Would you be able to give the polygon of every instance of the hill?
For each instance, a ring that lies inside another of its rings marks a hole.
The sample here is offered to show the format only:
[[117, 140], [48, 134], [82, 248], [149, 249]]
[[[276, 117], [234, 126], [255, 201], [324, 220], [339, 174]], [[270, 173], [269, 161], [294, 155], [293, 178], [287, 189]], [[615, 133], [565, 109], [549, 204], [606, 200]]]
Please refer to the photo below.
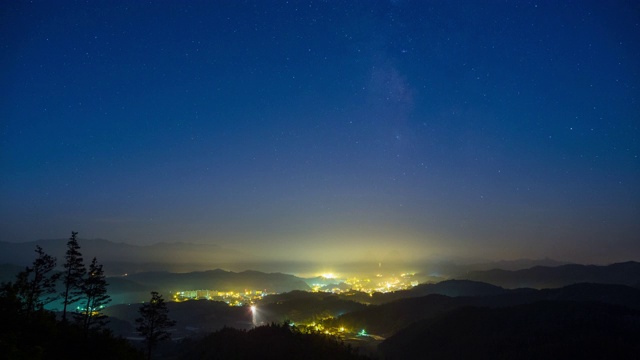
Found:
[[361, 310], [346, 314], [336, 319], [329, 320], [328, 326], [343, 326], [353, 329], [366, 329], [367, 332], [385, 337], [392, 335], [401, 329], [418, 320], [432, 318], [452, 310], [466, 306], [499, 307], [513, 306], [543, 301], [599, 302], [628, 307], [640, 311], [640, 289], [623, 285], [595, 284], [584, 283], [571, 285], [563, 288], [538, 290], [534, 289], [524, 289], [508, 290], [501, 294], [475, 297], [466, 296], [454, 297], [434, 294], [421, 297], [407, 298], [379, 305], [373, 305]]
[[605, 266], [591, 265], [580, 265], [572, 264], [553, 267], [539, 266], [515, 271], [496, 269], [485, 271], [476, 271], [468, 273], [461, 278], [477, 281], [484, 282], [507, 288], [549, 288], [560, 287], [572, 284], [585, 282], [609, 284], [619, 284], [633, 286], [640, 282], [640, 262], [628, 261], [630, 262], [617, 263]]
[[296, 359], [322, 360], [327, 359], [344, 360], [369, 359], [332, 337], [320, 334], [314, 334], [302, 333], [287, 324], [279, 325], [273, 324], [266, 326], [260, 326], [247, 331], [225, 328], [196, 341], [189, 341], [185, 342], [173, 350], [175, 358], [184, 359]]
[[437, 261], [432, 261], [422, 264], [415, 264], [420, 271], [416, 275], [422, 282], [458, 278], [465, 278], [462, 276], [471, 272], [480, 271], [486, 271], [494, 269], [500, 269], [512, 271], [526, 269], [538, 266], [554, 267], [569, 264], [569, 262], [556, 260], [548, 258], [541, 259], [521, 259], [511, 260], [485, 261], [465, 259], [461, 259]]
[[[216, 331], [226, 326], [241, 329], [248, 329], [253, 327], [251, 311], [246, 307], [229, 306], [223, 302], [204, 300], [195, 300], [178, 303], [174, 302], [167, 302], [167, 306], [171, 319], [178, 321], [172, 335], [173, 339], [188, 336], [197, 336], [203, 333]], [[123, 337], [134, 337], [135, 319], [140, 316], [138, 312], [140, 304], [119, 304], [121, 305], [110, 306], [104, 309], [104, 313], [112, 320], [116, 320], [115, 324], [109, 324], [114, 333]]]
[[503, 308], [486, 308], [468, 307], [457, 309], [430, 319], [419, 321], [385, 340], [379, 347], [385, 359], [421, 359], [425, 358], [437, 360], [470, 358], [477, 359], [545, 359], [554, 358], [577, 359], [634, 359], [640, 352], [640, 343], [636, 340], [640, 330], [640, 311], [603, 303], [544, 301], [535, 303]]
[[435, 294], [448, 296], [450, 297], [469, 296], [473, 297], [478, 296], [486, 296], [502, 294], [507, 291], [501, 287], [477, 281], [463, 280], [446, 280], [436, 283], [420, 284], [410, 289], [386, 293], [374, 293], [366, 303], [376, 304], [380, 304], [389, 302], [404, 298], [419, 297]]
[[302, 322], [309, 323], [313, 321], [319, 322], [324, 319], [333, 317], [337, 317], [347, 313], [364, 309], [366, 305], [334, 294], [321, 292], [315, 293], [299, 291], [295, 291], [285, 294], [272, 295], [265, 298], [257, 304], [256, 317], [256, 322], [267, 324], [272, 322], [279, 323], [286, 321], [291, 321], [297, 323]]
[[126, 279], [153, 288], [162, 293], [175, 292], [179, 290], [190, 290], [207, 289], [211, 290], [243, 292], [247, 290], [261, 290], [267, 292], [286, 292], [294, 290], [309, 290], [308, 285], [301, 279], [292, 275], [280, 273], [265, 273], [257, 271], [234, 272], [217, 269], [205, 271], [184, 273], [160, 272], [144, 272], [128, 275]]
[[113, 300], [112, 304], [137, 303], [148, 300], [150, 291], [158, 291], [167, 299], [171, 299], [172, 295], [179, 291], [202, 290], [213, 290], [227, 292], [240, 292], [260, 290], [267, 292], [287, 292], [295, 290], [308, 290], [309, 288], [303, 280], [292, 275], [277, 273], [266, 273], [255, 271], [234, 272], [218, 269], [206, 271], [183, 273], [161, 272], [144, 272], [122, 276], [113, 276], [107, 278], [109, 292]]

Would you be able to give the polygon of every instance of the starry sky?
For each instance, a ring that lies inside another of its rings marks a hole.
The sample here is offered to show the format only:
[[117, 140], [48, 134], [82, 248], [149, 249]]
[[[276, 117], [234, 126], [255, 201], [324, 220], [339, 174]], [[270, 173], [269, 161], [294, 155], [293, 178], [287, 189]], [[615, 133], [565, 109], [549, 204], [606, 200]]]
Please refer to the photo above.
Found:
[[140, 245], [161, 242], [210, 243], [272, 259], [355, 261], [370, 258], [405, 261], [440, 258], [514, 259], [551, 257], [559, 260], [598, 263], [640, 259], [640, 9], [637, 1], [231, 1], [15, 1], [3, 3], [0, 14], [0, 240], [15, 242], [67, 237], [72, 229], [83, 238], [100, 238]]

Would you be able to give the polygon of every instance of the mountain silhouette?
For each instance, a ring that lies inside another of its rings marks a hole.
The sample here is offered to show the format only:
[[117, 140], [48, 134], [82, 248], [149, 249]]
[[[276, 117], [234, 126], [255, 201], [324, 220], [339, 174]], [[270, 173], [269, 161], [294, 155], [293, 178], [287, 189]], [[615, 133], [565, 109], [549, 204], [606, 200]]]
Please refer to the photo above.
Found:
[[586, 282], [595, 283], [618, 284], [633, 286], [640, 282], [640, 262], [628, 261], [630, 262], [616, 263], [607, 266], [570, 264], [553, 267], [539, 266], [527, 269], [513, 271], [497, 269], [482, 271], [469, 272], [461, 278], [484, 282], [507, 288], [551, 288]]
[[544, 301], [512, 307], [496, 308], [463, 307], [429, 319], [418, 321], [385, 340], [379, 347], [385, 359], [432, 359], [436, 360], [463, 359], [635, 359], [640, 352], [640, 343], [637, 336], [640, 332], [640, 311], [624, 307], [602, 303], [555, 301]]

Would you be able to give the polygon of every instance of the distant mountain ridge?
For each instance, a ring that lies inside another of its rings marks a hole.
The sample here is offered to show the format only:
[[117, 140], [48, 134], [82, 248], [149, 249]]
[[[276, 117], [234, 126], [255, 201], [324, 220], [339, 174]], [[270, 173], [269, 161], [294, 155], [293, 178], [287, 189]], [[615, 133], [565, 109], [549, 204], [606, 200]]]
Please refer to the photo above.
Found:
[[242, 292], [249, 290], [254, 291], [259, 290], [269, 292], [287, 292], [297, 290], [306, 291], [310, 289], [302, 279], [291, 275], [279, 273], [268, 273], [253, 271], [234, 272], [218, 269], [206, 271], [183, 273], [159, 272], [144, 272], [123, 276], [117, 276], [107, 277], [108, 290], [113, 299], [113, 305], [117, 304], [141, 302], [148, 300], [150, 291], [157, 291], [164, 295], [166, 299], [171, 299], [172, 294], [179, 291], [208, 290]]
[[474, 271], [489, 270], [497, 268], [497, 269], [510, 270], [512, 271], [525, 269], [540, 266], [554, 267], [571, 264], [565, 261], [560, 261], [549, 258], [544, 258], [542, 259], [526, 259], [504, 260], [483, 263], [479, 263], [471, 266], [475, 267]]
[[526, 269], [537, 266], [557, 267], [563, 265], [571, 264], [571, 262], [554, 260], [549, 258], [535, 259], [522, 258], [522, 259], [492, 261], [463, 259], [453, 260], [429, 261], [418, 265], [419, 272], [415, 275], [420, 278], [422, 282], [427, 282], [440, 281], [446, 279], [458, 278], [471, 272], [480, 271], [485, 271], [494, 269], [513, 270], [511, 271]]
[[[246, 260], [247, 256], [240, 252], [211, 244], [175, 243], [158, 243], [150, 245], [134, 245], [101, 239], [79, 239], [80, 249], [86, 263], [95, 256], [99, 262], [105, 265], [105, 270], [109, 275], [142, 271], [164, 270], [179, 271], [191, 271], [209, 269], [242, 260]], [[60, 261], [64, 256], [68, 239], [49, 239], [18, 243], [0, 241], [0, 264], [11, 264], [25, 266], [32, 263], [36, 246], [41, 246], [45, 252], [55, 257]]]
[[527, 269], [512, 271], [500, 269], [496, 269], [485, 271], [472, 271], [461, 277], [465, 279], [489, 283], [506, 288], [555, 288], [573, 284], [586, 282], [608, 284], [619, 284], [631, 286], [636, 286], [640, 281], [640, 263], [633, 261], [617, 263], [604, 266], [594, 265], [583, 265], [571, 264], [554, 267], [538, 266]]
[[127, 280], [136, 282], [163, 292], [183, 290], [198, 290], [203, 289], [208, 290], [231, 291], [260, 290], [270, 292], [286, 292], [296, 290], [310, 290], [309, 286], [300, 278], [288, 274], [276, 273], [265, 273], [251, 270], [240, 272], [234, 272], [217, 269], [199, 272], [181, 273], [159, 272], [145, 272], [133, 274], [126, 277]]

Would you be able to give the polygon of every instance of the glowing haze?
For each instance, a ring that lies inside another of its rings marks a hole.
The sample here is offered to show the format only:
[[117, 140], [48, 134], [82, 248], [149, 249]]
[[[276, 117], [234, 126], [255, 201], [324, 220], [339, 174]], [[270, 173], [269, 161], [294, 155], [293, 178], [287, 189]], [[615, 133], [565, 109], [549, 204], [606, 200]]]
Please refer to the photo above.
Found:
[[447, 1], [348, 1], [88, 2], [9, 2], [1, 10], [0, 240], [16, 242], [65, 237], [73, 230], [86, 237], [138, 244], [161, 242], [213, 243], [268, 260], [334, 263], [366, 260], [406, 262], [453, 257], [499, 259], [548, 257], [571, 261], [602, 263], [640, 258], [640, 28], [636, 1], [515, 2]]

